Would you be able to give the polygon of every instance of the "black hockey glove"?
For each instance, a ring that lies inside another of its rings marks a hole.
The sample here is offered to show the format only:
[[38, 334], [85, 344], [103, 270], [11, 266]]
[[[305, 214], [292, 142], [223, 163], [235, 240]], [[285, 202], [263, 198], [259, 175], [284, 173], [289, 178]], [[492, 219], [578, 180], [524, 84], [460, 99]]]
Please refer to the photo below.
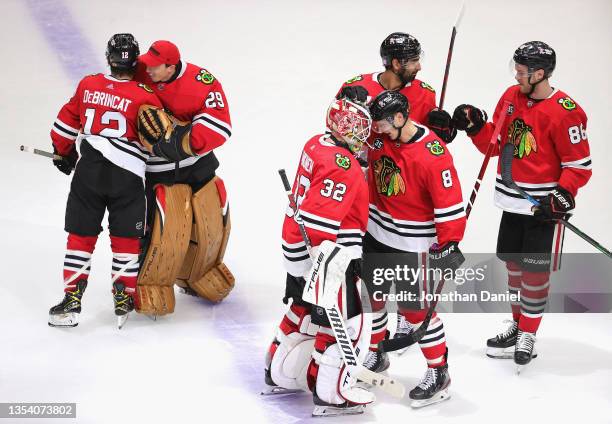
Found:
[[454, 272], [465, 260], [464, 256], [460, 250], [457, 242], [451, 241], [440, 247], [437, 243], [431, 246], [429, 250], [429, 267], [433, 269], [441, 269], [444, 274], [448, 268], [449, 269]]
[[337, 96], [337, 99], [345, 98], [351, 101], [365, 106], [367, 102], [368, 95], [368, 91], [364, 87], [360, 86], [346, 86], [341, 89]]
[[67, 175], [70, 175], [75, 166], [78, 159], [78, 153], [74, 147], [67, 156], [60, 156], [54, 146], [54, 155], [59, 156], [59, 159], [53, 158], [53, 164], [58, 170]]
[[565, 219], [569, 218], [572, 215], [568, 212], [575, 208], [575, 201], [573, 195], [562, 187], [558, 186], [551, 192], [545, 198], [541, 199], [541, 203], [540, 207], [534, 209], [534, 216], [542, 221]]
[[191, 125], [177, 125], [173, 130], [168, 140], [162, 139], [152, 146], [153, 153], [158, 156], [174, 162], [179, 161], [194, 156], [189, 142], [190, 136]]
[[462, 104], [455, 109], [452, 119], [457, 130], [465, 131], [468, 136], [474, 136], [479, 132], [487, 121], [487, 113], [469, 104]]
[[449, 113], [443, 110], [435, 109], [430, 111], [427, 117], [427, 126], [432, 130], [447, 144], [452, 142], [456, 136], [457, 130]]

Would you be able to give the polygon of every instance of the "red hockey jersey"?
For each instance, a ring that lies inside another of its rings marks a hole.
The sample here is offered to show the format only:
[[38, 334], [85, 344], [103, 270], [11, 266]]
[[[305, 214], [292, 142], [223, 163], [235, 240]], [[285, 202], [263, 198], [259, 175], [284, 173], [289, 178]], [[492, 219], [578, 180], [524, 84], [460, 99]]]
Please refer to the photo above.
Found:
[[[492, 123], [487, 123], [479, 133], [472, 137], [472, 141], [481, 152], [485, 153], [494, 129], [494, 125], [502, 112], [504, 100], [511, 103], [510, 114], [506, 119], [500, 133], [502, 145], [508, 142], [514, 143], [514, 158], [512, 166], [512, 174], [516, 184], [534, 197], [546, 196], [557, 185], [562, 186], [575, 196], [579, 188], [586, 184], [592, 175], [590, 152], [586, 131], [587, 117], [582, 108], [564, 92], [555, 89], [547, 99], [535, 101], [522, 94], [517, 85], [507, 89], [500, 99], [495, 110]], [[506, 211], [522, 214], [532, 214], [532, 205], [514, 190], [508, 188], [502, 184], [500, 163], [498, 163], [497, 178], [495, 186], [495, 205]], [[499, 145], [494, 154], [499, 156]]]
[[[428, 113], [436, 107], [435, 90], [428, 84], [417, 79], [415, 79], [399, 91], [407, 97], [410, 104], [410, 119], [419, 123], [426, 123]], [[346, 86], [361, 86], [368, 91], [368, 103], [385, 90], [379, 81], [380, 72], [368, 74], [362, 74], [350, 79], [343, 84], [338, 93]]]
[[[190, 139], [191, 147], [198, 156], [185, 159], [179, 162], [179, 167], [190, 166], [202, 157], [223, 144], [230, 138], [232, 130], [228, 102], [220, 82], [206, 69], [181, 61], [181, 69], [176, 79], [168, 83], [163, 82], [157, 83], [153, 82], [146, 72], [146, 67], [139, 63], [136, 78], [150, 86], [161, 100], [165, 108], [179, 120], [192, 123]], [[173, 170], [175, 165], [162, 158], [151, 157], [147, 167], [147, 172], [160, 172]]]
[[[331, 240], [348, 247], [356, 257], [361, 257], [362, 238], [366, 231], [368, 216], [368, 192], [365, 176], [358, 162], [347, 149], [340, 147], [329, 141], [329, 135], [315, 135], [304, 146], [293, 186], [293, 193], [308, 236], [313, 247], [320, 245], [324, 240]], [[287, 272], [294, 276], [301, 277], [309, 270], [312, 264], [298, 226], [293, 217], [293, 211], [288, 207], [282, 230], [284, 262]]]
[[60, 155], [67, 155], [76, 141], [78, 134], [82, 132], [81, 137], [113, 163], [142, 177], [144, 176], [146, 161], [150, 155], [139, 142], [137, 130], [137, 115], [139, 107], [144, 104], [162, 107], [161, 102], [149, 87], [136, 81], [120, 80], [108, 75], [97, 74], [87, 76], [80, 81], [74, 95], [61, 109], [51, 130], [53, 144]]
[[450, 241], [462, 241], [466, 222], [460, 182], [450, 153], [443, 142], [432, 132], [424, 126], [416, 125], [424, 131], [421, 137], [410, 143], [401, 143], [390, 140], [387, 136], [383, 136], [382, 147], [369, 150], [368, 161], [369, 200], [369, 219], [367, 231], [379, 242], [396, 249], [412, 252], [426, 252], [435, 241], [442, 245]]

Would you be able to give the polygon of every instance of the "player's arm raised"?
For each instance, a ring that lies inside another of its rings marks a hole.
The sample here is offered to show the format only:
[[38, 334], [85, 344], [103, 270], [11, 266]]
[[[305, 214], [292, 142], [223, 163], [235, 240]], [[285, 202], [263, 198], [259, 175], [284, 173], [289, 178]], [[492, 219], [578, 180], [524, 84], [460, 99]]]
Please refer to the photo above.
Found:
[[[487, 122], [488, 117], [485, 111], [468, 104], [464, 104], [457, 106], [453, 114], [453, 122], [457, 130], [465, 131], [480, 152], [486, 153], [492, 135], [495, 129], [495, 124], [501, 115], [506, 94], [504, 94], [499, 100], [494, 112], [492, 122]], [[499, 147], [493, 151], [492, 156], [499, 156]]]

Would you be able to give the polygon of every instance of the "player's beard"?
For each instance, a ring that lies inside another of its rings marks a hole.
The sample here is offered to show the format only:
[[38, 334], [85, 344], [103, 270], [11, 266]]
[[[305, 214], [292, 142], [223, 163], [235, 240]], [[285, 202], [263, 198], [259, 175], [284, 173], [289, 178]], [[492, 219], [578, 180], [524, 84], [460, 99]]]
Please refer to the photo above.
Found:
[[416, 77], [416, 72], [412, 73], [408, 71], [404, 71], [406, 72], [402, 72], [398, 73], [398, 76], [403, 86], [405, 86], [412, 82]]

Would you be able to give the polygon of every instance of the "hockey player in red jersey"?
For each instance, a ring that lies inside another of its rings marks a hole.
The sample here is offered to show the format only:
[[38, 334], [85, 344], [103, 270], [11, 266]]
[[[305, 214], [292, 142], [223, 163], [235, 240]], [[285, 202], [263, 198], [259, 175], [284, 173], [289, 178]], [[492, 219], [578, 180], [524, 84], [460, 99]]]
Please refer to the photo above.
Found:
[[[362, 251], [362, 237], [366, 229], [368, 194], [365, 176], [354, 156], [369, 136], [371, 122], [368, 111], [363, 107], [344, 99], [332, 102], [327, 113], [327, 133], [314, 136], [304, 146], [293, 186], [293, 194], [313, 252], [328, 242], [338, 247], [351, 259], [339, 278], [341, 282], [338, 298], [338, 306], [343, 315], [360, 360], [363, 361], [369, 340], [369, 323], [362, 311], [359, 293], [359, 263]], [[373, 400], [373, 395], [346, 375], [347, 371], [324, 309], [304, 300], [302, 296], [305, 284], [304, 277], [313, 266], [306, 244], [295, 221], [293, 211], [289, 208], [285, 217], [282, 233], [282, 247], [287, 275], [284, 302], [292, 302], [267, 353], [265, 379], [273, 393], [310, 389], [313, 393], [315, 408], [313, 415], [338, 415], [362, 413], [365, 405]]]
[[[409, 116], [410, 106], [407, 98], [399, 91], [384, 91], [375, 98], [369, 106], [373, 122], [372, 128], [381, 138], [381, 143], [368, 151], [369, 219], [367, 232], [364, 238], [364, 267], [363, 277], [375, 301], [380, 300], [372, 290], [372, 276], [368, 271], [380, 266], [381, 253], [392, 259], [394, 265], [400, 265], [424, 271], [428, 268], [442, 270], [455, 270], [464, 260], [458, 246], [463, 237], [466, 222], [460, 183], [453, 162], [452, 156], [438, 136], [426, 127], [412, 121]], [[448, 372], [447, 353], [443, 324], [439, 317], [434, 313], [426, 334], [418, 343], [427, 362], [427, 371], [421, 383], [410, 392], [411, 406], [420, 407], [447, 399], [450, 380]], [[424, 319], [427, 311], [419, 290], [427, 291], [430, 283], [427, 272], [422, 272], [419, 281], [395, 281], [395, 293], [407, 291], [413, 294], [417, 300], [398, 304], [398, 312], [416, 328]]]
[[[550, 272], [559, 267], [564, 228], [557, 220], [567, 218], [575, 205], [575, 197], [579, 188], [586, 184], [591, 176], [591, 160], [586, 132], [587, 118], [582, 108], [564, 92], [550, 85], [549, 78], [555, 69], [556, 55], [553, 49], [544, 42], [532, 41], [519, 46], [513, 56], [512, 71], [517, 84], [507, 89], [500, 99], [493, 115], [493, 122], [487, 122], [486, 113], [466, 103], [457, 107], [453, 117], [458, 129], [465, 131], [479, 150], [485, 152], [496, 122], [504, 112], [509, 114], [501, 130], [501, 146], [511, 142], [514, 146], [512, 177], [518, 186], [541, 202], [541, 207], [535, 208], [516, 191], [503, 185], [499, 166], [495, 188], [495, 204], [503, 210], [497, 242], [497, 255], [507, 266], [509, 293], [520, 294], [520, 302], [511, 303], [513, 321], [507, 330], [487, 341], [487, 355], [496, 358], [512, 358], [520, 368], [538, 355], [534, 349], [536, 336], [548, 298]], [[504, 101], [510, 102], [509, 110], [504, 110]]]
[[98, 74], [87, 76], [80, 81], [74, 95], [61, 109], [51, 131], [54, 153], [62, 158], [54, 160], [54, 165], [62, 172], [68, 175], [75, 169], [67, 204], [64, 229], [69, 233], [63, 272], [65, 298], [50, 310], [49, 326], [76, 326], [81, 309], [81, 298], [86, 287], [93, 253], [105, 211], [109, 211], [109, 229], [113, 254], [112, 277], [115, 310], [120, 326], [134, 308], [133, 298], [139, 267], [140, 239], [143, 235], [146, 222], [146, 204], [144, 188], [145, 168], [149, 153], [138, 141], [136, 120], [139, 107], [144, 104], [161, 107], [161, 102], [146, 85], [132, 81], [139, 53], [138, 43], [131, 34], [116, 34], [108, 42], [106, 56], [111, 75]]
[[[446, 143], [450, 143], [456, 135], [456, 131], [452, 125], [452, 120], [449, 114], [442, 110], [438, 110], [436, 106], [435, 90], [428, 84], [415, 78], [421, 69], [421, 59], [424, 53], [418, 40], [410, 34], [399, 32], [395, 32], [386, 37], [381, 44], [380, 53], [385, 71], [359, 75], [350, 79], [343, 84], [336, 97], [344, 97], [365, 103], [368, 103], [384, 90], [398, 90], [407, 97], [411, 105], [411, 120], [425, 125], [432, 129]], [[365, 91], [354, 89], [361, 86]], [[375, 139], [376, 135], [372, 133], [371, 138]]]
[[[344, 97], [364, 103], [368, 103], [384, 90], [397, 90], [407, 97], [411, 107], [410, 115], [413, 122], [417, 122], [425, 125], [435, 132], [445, 143], [451, 143], [456, 134], [450, 115], [445, 111], [437, 109], [435, 91], [430, 85], [416, 78], [417, 74], [421, 69], [421, 58], [424, 54], [418, 40], [410, 34], [395, 31], [384, 39], [380, 47], [380, 53], [385, 71], [359, 75], [345, 82], [338, 92], [337, 97]], [[374, 371], [382, 371], [388, 367], [388, 356], [378, 351], [378, 343], [384, 339], [387, 333], [388, 317], [383, 305], [379, 305], [382, 310], [373, 312], [373, 325], [372, 338], [367, 366]], [[399, 314], [394, 337], [406, 336], [412, 332], [414, 328]], [[378, 145], [379, 135], [373, 132], [370, 137], [369, 145]]]
[[[214, 174], [219, 164], [214, 152], [231, 137], [232, 129], [228, 102], [220, 81], [206, 69], [184, 61], [176, 45], [166, 40], [158, 40], [153, 43], [147, 52], [140, 57], [136, 78], [150, 86], [161, 100], [165, 109], [175, 122], [170, 138], [165, 138], [145, 131], [146, 126], [141, 125], [140, 129], [144, 139], [151, 145], [152, 155], [147, 164], [146, 184], [147, 198], [150, 204], [156, 205], [156, 186], [162, 184], [168, 186], [179, 184], [189, 185], [192, 195], [191, 202], [195, 214], [201, 214], [205, 220], [224, 221], [223, 235], [218, 234], [217, 228], [204, 228], [195, 224], [192, 233], [196, 238], [190, 245], [184, 261], [205, 262], [218, 255], [218, 259], [212, 268], [195, 273], [198, 268], [186, 263], [182, 268], [193, 269], [189, 278], [179, 275], [177, 281], [187, 293], [194, 294], [215, 302], [221, 301], [234, 286], [234, 278], [222, 261], [226, 244], [212, 241], [207, 253], [204, 248], [197, 248], [198, 244], [205, 245], [207, 239], [228, 239], [230, 230], [229, 211], [226, 190], [222, 179]], [[150, 208], [149, 222], [153, 228], [155, 209]], [[204, 207], [218, 202], [222, 205], [218, 210]], [[160, 304], [175, 303], [171, 290], [172, 299], [167, 299]], [[163, 263], [160, 268], [174, 267]], [[147, 238], [148, 242], [153, 231], [149, 231]], [[167, 312], [156, 310], [154, 314]], [[215, 232], [208, 236], [207, 231]]]

